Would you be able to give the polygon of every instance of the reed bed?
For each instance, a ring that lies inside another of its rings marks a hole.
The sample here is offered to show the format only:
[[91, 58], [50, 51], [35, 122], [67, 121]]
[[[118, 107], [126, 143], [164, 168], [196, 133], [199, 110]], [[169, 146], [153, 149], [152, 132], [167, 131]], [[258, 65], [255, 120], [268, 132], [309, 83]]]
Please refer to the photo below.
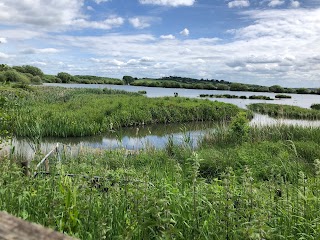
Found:
[[256, 104], [252, 104], [248, 105], [248, 109], [261, 114], [266, 114], [272, 117], [284, 118], [295, 119], [320, 120], [320, 112], [316, 110], [303, 108], [296, 106], [285, 105], [275, 104], [255, 103]]
[[47, 88], [38, 87], [31, 89], [25, 97], [13, 96], [7, 109], [12, 118], [11, 125], [13, 133], [17, 136], [39, 136], [43, 137], [50, 136], [64, 137], [71, 136], [83, 136], [96, 135], [108, 131], [113, 131], [122, 127], [137, 126], [158, 123], [178, 123], [198, 121], [228, 121], [240, 111], [244, 111], [233, 105], [205, 100], [169, 97], [159, 98], [148, 98], [137, 93], [130, 93], [122, 91], [105, 89], [81, 89]]

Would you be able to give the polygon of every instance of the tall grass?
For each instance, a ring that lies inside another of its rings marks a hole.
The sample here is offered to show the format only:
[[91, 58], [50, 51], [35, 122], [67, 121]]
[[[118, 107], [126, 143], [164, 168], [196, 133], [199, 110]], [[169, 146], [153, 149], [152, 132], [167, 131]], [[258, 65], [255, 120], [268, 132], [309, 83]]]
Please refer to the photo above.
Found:
[[[24, 177], [18, 167], [9, 161], [1, 161], [2, 174], [0, 178], [0, 209], [30, 221], [36, 222], [83, 239], [259, 239], [319, 239], [319, 181], [320, 163], [315, 158], [319, 152], [310, 153], [317, 149], [317, 144], [310, 145], [309, 150], [303, 147], [303, 142], [265, 142], [245, 143], [234, 146], [203, 148], [195, 152], [186, 145], [158, 151], [150, 150], [142, 151], [138, 154], [130, 155], [121, 150], [80, 155], [76, 158], [62, 158], [62, 164], [51, 166], [52, 175], [33, 178]], [[71, 177], [66, 175], [71, 173], [76, 174]], [[305, 154], [299, 151], [304, 148]]]
[[26, 96], [21, 98], [13, 97], [9, 109], [12, 120], [11, 124], [13, 132], [17, 136], [32, 136], [36, 134], [43, 136], [56, 136], [60, 137], [96, 135], [109, 130], [114, 130], [123, 127], [135, 126], [159, 123], [191, 122], [194, 121], [227, 121], [241, 110], [237, 107], [233, 105], [205, 100], [167, 97], [161, 98], [148, 98], [136, 93], [130, 93], [105, 89], [74, 89], [52, 88], [40, 88], [35, 88]]
[[258, 103], [254, 103], [256, 104], [252, 104], [248, 105], [248, 109], [261, 114], [266, 114], [272, 117], [286, 118], [295, 119], [320, 120], [320, 112], [314, 109], [308, 109], [295, 106], [286, 105], [272, 104]]

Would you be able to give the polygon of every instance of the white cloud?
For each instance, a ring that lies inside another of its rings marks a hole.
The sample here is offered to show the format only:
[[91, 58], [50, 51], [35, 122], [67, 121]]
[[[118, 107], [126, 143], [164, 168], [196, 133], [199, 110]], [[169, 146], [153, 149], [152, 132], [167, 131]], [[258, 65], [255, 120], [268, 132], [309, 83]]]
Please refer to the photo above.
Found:
[[268, 6], [273, 7], [280, 6], [284, 4], [286, 2], [283, 0], [270, 0], [270, 3], [269, 1]]
[[249, 0], [235, 0], [228, 3], [228, 5], [229, 8], [239, 7], [240, 8], [245, 7], [249, 7], [250, 5], [250, 4]]
[[0, 59], [8, 59], [10, 56], [4, 53], [0, 52]]
[[102, 3], [103, 2], [107, 2], [111, 0], [92, 0], [98, 4]]
[[47, 27], [49, 26], [66, 25], [70, 24], [72, 20], [81, 16], [81, 8], [83, 5], [83, 0], [68, 0], [68, 3], [66, 4], [65, 0], [57, 0], [53, 1], [49, 0], [34, 1], [26, 0], [2, 0], [0, 6], [0, 22], [3, 24], [10, 24], [15, 25], [20, 24], [24, 24]]
[[[86, 28], [109, 29], [122, 25], [124, 21], [123, 17], [111, 16], [103, 21], [90, 21], [87, 16], [83, 14], [82, 9], [84, 5], [84, 0], [68, 0], [68, 3], [64, 0], [54, 0], [56, 1], [48, 0], [35, 1], [27, 0], [2, 0], [0, 4], [0, 22], [4, 25], [8, 25], [17, 26], [22, 25], [26, 28], [38, 29], [40, 26], [42, 31], [52, 31], [65, 30], [69, 28]], [[96, 0], [97, 3], [103, 2], [100, 0]], [[91, 7], [86, 9], [91, 10]]]
[[126, 63], [115, 59], [112, 60], [108, 62], [111, 64], [119, 67], [120, 66], [126, 65]]
[[7, 43], [7, 39], [2, 37], [0, 37], [0, 43]]
[[147, 18], [139, 17], [141, 18], [137, 17], [134, 17], [136, 18], [131, 18], [129, 19], [129, 23], [135, 28], [139, 29], [143, 29], [149, 27], [150, 25], [150, 23], [149, 23]]
[[298, 1], [291, 0], [291, 7], [297, 8], [300, 7], [300, 2]]
[[78, 19], [73, 21], [72, 24], [74, 28], [88, 28], [101, 29], [108, 30], [123, 25], [124, 21], [125, 21], [122, 17], [112, 16], [107, 19], [103, 21], [88, 21], [84, 19]]
[[175, 39], [175, 36], [171, 34], [167, 35], [161, 35], [160, 38], [162, 39], [171, 40]]
[[27, 63], [35, 66], [47, 66], [47, 63], [39, 61], [35, 61], [33, 62]]
[[20, 52], [23, 54], [54, 54], [60, 52], [61, 52], [61, 50], [53, 48], [45, 48], [41, 49], [29, 48], [30, 49], [25, 49]]
[[87, 10], [90, 11], [94, 11], [94, 8], [91, 6], [87, 6]]
[[99, 63], [108, 64], [120, 67], [124, 66], [141, 65], [148, 65], [153, 62], [154, 62], [154, 59], [150, 57], [142, 57], [139, 59], [129, 59], [128, 61], [115, 59], [103, 58], [90, 58], [90, 60], [96, 63]]
[[197, 1], [195, 0], [140, 0], [138, 1], [142, 4], [150, 4], [157, 5], [170, 6], [174, 7], [183, 6], [192, 6]]
[[185, 29], [184, 29], [179, 33], [184, 36], [189, 36], [190, 32], [186, 27]]
[[27, 30], [22, 28], [15, 28], [17, 29], [4, 30], [0, 30], [0, 35], [2, 36], [6, 36], [4, 37], [8, 42], [8, 38], [10, 40], [26, 40], [30, 39], [37, 38], [45, 37], [45, 34], [40, 31]]

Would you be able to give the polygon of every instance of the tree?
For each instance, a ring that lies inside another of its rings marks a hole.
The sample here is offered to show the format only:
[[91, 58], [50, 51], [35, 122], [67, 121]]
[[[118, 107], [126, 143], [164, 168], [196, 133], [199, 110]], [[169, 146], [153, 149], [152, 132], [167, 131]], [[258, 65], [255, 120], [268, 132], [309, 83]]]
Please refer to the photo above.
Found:
[[126, 85], [130, 85], [133, 81], [134, 83], [134, 78], [130, 76], [123, 76], [123, 80]]
[[15, 66], [12, 68], [19, 72], [23, 73], [27, 73], [32, 75], [35, 76], [39, 76], [41, 79], [44, 75], [44, 74], [41, 69], [38, 68], [30, 65], [25, 65], [21, 66]]
[[246, 91], [248, 90], [248, 86], [245, 85], [240, 83], [232, 83], [230, 86], [230, 91]]
[[5, 81], [12, 82], [18, 82], [26, 84], [30, 83], [30, 79], [25, 75], [23, 73], [17, 72], [18, 71], [11, 69], [13, 70], [9, 70], [4, 73], [5, 79]]
[[72, 81], [73, 81], [73, 76], [68, 73], [64, 72], [61, 72], [57, 74], [57, 78], [61, 79], [62, 83], [68, 83]]
[[310, 89], [304, 88], [300, 88], [296, 89], [296, 92], [299, 94], [309, 94], [311, 92]]
[[269, 91], [272, 92], [277, 93], [281, 93], [285, 92], [284, 88], [279, 85], [274, 85], [270, 87], [269, 86]]

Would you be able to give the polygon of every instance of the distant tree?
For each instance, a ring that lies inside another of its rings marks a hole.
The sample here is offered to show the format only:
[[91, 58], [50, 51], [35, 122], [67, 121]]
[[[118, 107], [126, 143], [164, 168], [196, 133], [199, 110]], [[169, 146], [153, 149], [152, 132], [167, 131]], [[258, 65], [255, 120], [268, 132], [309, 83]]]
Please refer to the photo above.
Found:
[[245, 85], [240, 83], [232, 83], [230, 86], [230, 90], [233, 91], [247, 91], [249, 89], [248, 86]]
[[320, 94], [320, 88], [318, 88], [314, 90], [315, 94]]
[[269, 91], [272, 92], [277, 93], [281, 93], [285, 92], [284, 88], [279, 85], [274, 85], [270, 87], [269, 86]]
[[219, 83], [215, 85], [217, 90], [229, 90], [229, 86], [225, 84]]
[[284, 88], [284, 92], [287, 93], [296, 93], [296, 90], [292, 88]]
[[126, 85], [130, 85], [133, 81], [134, 83], [134, 78], [130, 76], [123, 76], [123, 80]]
[[62, 83], [68, 83], [72, 81], [73, 81], [73, 76], [68, 73], [64, 72], [61, 72], [57, 74], [57, 78], [61, 79]]
[[310, 89], [304, 88], [300, 88], [296, 89], [296, 92], [299, 94], [308, 94], [312, 91]]

